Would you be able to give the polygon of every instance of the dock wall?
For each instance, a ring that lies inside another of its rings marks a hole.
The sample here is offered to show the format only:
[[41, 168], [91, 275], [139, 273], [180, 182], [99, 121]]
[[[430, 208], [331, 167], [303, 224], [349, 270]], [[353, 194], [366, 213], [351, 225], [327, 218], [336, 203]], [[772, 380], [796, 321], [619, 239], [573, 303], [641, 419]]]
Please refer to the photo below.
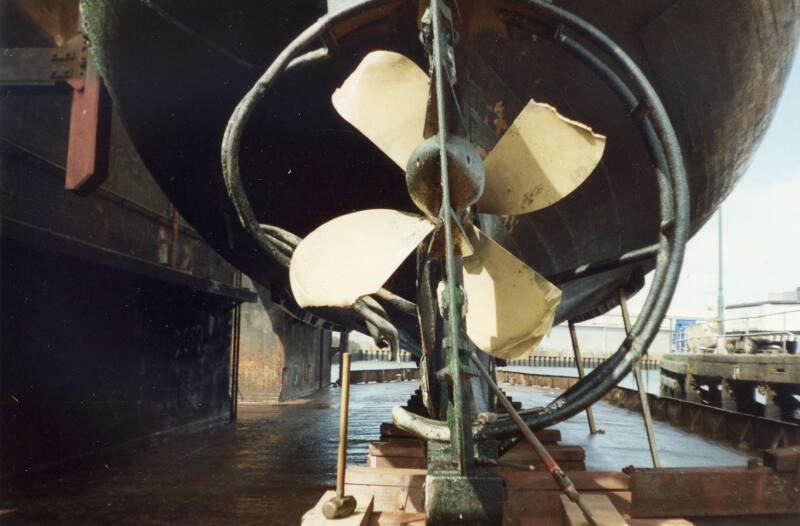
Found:
[[308, 395], [330, 383], [331, 331], [294, 319], [272, 302], [269, 290], [243, 278], [243, 284], [257, 293], [259, 300], [242, 306], [238, 371], [238, 399], [240, 403], [271, 403], [299, 398]]

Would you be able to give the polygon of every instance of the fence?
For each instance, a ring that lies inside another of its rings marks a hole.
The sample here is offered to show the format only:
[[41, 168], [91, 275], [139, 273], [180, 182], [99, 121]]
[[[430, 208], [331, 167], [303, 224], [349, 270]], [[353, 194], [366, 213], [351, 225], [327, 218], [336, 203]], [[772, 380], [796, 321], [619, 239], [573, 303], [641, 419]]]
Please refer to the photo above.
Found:
[[[413, 362], [413, 356], [409, 352], [401, 350], [399, 360], [393, 360], [391, 351], [387, 350], [359, 350], [357, 351], [351, 351], [351, 361], [386, 361], [409, 362]], [[331, 364], [338, 364], [340, 361], [340, 353], [337, 352], [331, 359]]]
[[[522, 360], [511, 360], [507, 362], [508, 366], [547, 367], [552, 367], [577, 368], [576, 362], [573, 357], [557, 356], [538, 356], [534, 355]], [[596, 367], [605, 360], [605, 358], [593, 357], [582, 357], [583, 368], [592, 368]], [[652, 358], [646, 358], [641, 361], [643, 370], [655, 370], [659, 369], [659, 360]]]
[[[507, 366], [552, 367], [576, 368], [576, 363], [574, 357], [552, 356], [537, 356], [535, 355], [523, 360], [512, 360], [507, 362]], [[389, 350], [360, 350], [351, 352], [351, 361], [394, 361]], [[605, 358], [593, 357], [584, 357], [582, 360], [584, 368], [592, 368], [596, 367], [605, 360]], [[642, 360], [642, 368], [648, 370], [657, 370], [659, 367], [659, 359], [647, 358]], [[401, 350], [399, 362], [414, 362], [411, 353]], [[332, 359], [332, 364], [339, 364], [339, 354], [337, 353]]]

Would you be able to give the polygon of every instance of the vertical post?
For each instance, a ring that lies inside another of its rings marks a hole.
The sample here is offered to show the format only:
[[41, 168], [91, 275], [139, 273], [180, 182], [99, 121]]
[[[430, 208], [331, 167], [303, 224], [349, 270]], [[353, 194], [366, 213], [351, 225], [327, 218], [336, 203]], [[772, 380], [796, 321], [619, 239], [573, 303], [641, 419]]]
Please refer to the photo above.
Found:
[[339, 423], [339, 437], [337, 461], [336, 493], [338, 497], [344, 497], [344, 487], [348, 425], [349, 396], [350, 380], [350, 354], [346, 352], [341, 355], [341, 393]]
[[668, 339], [667, 352], [676, 352], [673, 343], [673, 321], [672, 317], [667, 317], [668, 321], [669, 330], [668, 335]]
[[607, 355], [607, 347], [606, 343], [607, 337], [607, 327], [606, 322], [604, 322], [603, 327], [603, 333], [602, 339], [603, 337], [602, 346], [602, 351], [604, 355]]
[[[239, 368], [241, 317], [241, 305], [239, 302], [233, 310], [232, 317], [231, 354], [230, 401], [229, 417], [231, 422], [236, 421], [238, 414], [238, 380]], [[241, 289], [241, 271], [236, 270], [234, 276], [234, 286]]]
[[[642, 411], [647, 438], [653, 465], [656, 469], [661, 466], [656, 444], [652, 423], [652, 419], [649, 406], [648, 395], [642, 381], [640, 361], [637, 361], [633, 367], [633, 372], [642, 407]], [[626, 298], [622, 289], [620, 289], [618, 294], [626, 335], [629, 335], [631, 330], [631, 324], [627, 308]]]
[[449, 351], [448, 360], [449, 377], [452, 383], [452, 398], [451, 405], [448, 409], [448, 419], [450, 423], [452, 452], [461, 476], [465, 476], [467, 465], [473, 462], [471, 438], [471, 423], [465, 415], [466, 405], [463, 400], [462, 375], [462, 359], [463, 343], [461, 311], [462, 304], [460, 259], [456, 257], [454, 249], [453, 220], [450, 192], [447, 151], [447, 132], [445, 102], [444, 41], [441, 14], [441, 0], [431, 0], [430, 7], [433, 34], [432, 53], [434, 76], [434, 84], [437, 108], [440, 172], [442, 195], [440, 214], [443, 224], [445, 243], [445, 266], [447, 313], [445, 328], [446, 347]]
[[[574, 322], [569, 319], [568, 325], [575, 359], [577, 366], [578, 375], [580, 379], [584, 379], [584, 368], [576, 332]], [[587, 406], [586, 411], [590, 433], [595, 435], [597, 431], [591, 406]]]
[[344, 358], [343, 357], [345, 353], [349, 354], [348, 350], [349, 348], [349, 331], [340, 332], [339, 355], [339, 374], [338, 378], [337, 385], [342, 386], [343, 370], [344, 366], [343, 362]]
[[718, 330], [717, 353], [725, 353], [725, 342], [726, 336], [724, 320], [724, 303], [723, 280], [723, 227], [722, 206], [717, 211], [718, 219], [718, 306]]

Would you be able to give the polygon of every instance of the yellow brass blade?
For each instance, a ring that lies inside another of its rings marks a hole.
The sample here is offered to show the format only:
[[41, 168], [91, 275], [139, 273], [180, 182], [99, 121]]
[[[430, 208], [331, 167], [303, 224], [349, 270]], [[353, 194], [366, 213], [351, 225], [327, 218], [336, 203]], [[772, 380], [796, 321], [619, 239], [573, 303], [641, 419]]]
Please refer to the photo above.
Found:
[[424, 217], [387, 209], [376, 209], [356, 212], [338, 217], [320, 226], [305, 238], [295, 249], [290, 266], [290, 284], [297, 303], [302, 307], [322, 306], [351, 307], [360, 297], [377, 292], [414, 249], [433, 230], [434, 225]]
[[518, 116], [485, 160], [486, 186], [478, 205], [479, 212], [503, 215], [511, 215], [528, 213], [550, 206], [572, 192], [586, 180], [600, 161], [604, 150], [606, 140], [604, 136], [596, 134], [587, 126], [563, 117], [551, 106], [530, 101]]
[[476, 239], [473, 240], [474, 254], [463, 259], [463, 282], [467, 297], [466, 331], [468, 336], [481, 350], [501, 359], [520, 359], [528, 356], [552, 327], [556, 310], [561, 298], [560, 290], [520, 260], [475, 228]]
[[429, 88], [429, 78], [413, 61], [397, 53], [386, 51], [375, 51], [368, 54], [332, 97], [333, 104], [339, 114], [368, 138], [404, 170], [413, 150], [424, 140], [423, 133]]

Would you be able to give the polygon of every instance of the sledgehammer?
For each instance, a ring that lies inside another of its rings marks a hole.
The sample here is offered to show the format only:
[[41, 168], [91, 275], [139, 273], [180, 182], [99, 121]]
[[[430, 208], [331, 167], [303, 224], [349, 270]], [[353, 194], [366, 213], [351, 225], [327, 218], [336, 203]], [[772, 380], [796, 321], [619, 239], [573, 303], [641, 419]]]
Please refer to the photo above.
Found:
[[339, 424], [339, 436], [336, 483], [336, 495], [324, 504], [322, 508], [323, 514], [327, 519], [335, 519], [348, 517], [353, 513], [356, 507], [356, 499], [352, 496], [344, 496], [346, 454], [348, 427], [348, 414], [350, 379], [350, 354], [346, 352], [341, 354], [341, 394]]

